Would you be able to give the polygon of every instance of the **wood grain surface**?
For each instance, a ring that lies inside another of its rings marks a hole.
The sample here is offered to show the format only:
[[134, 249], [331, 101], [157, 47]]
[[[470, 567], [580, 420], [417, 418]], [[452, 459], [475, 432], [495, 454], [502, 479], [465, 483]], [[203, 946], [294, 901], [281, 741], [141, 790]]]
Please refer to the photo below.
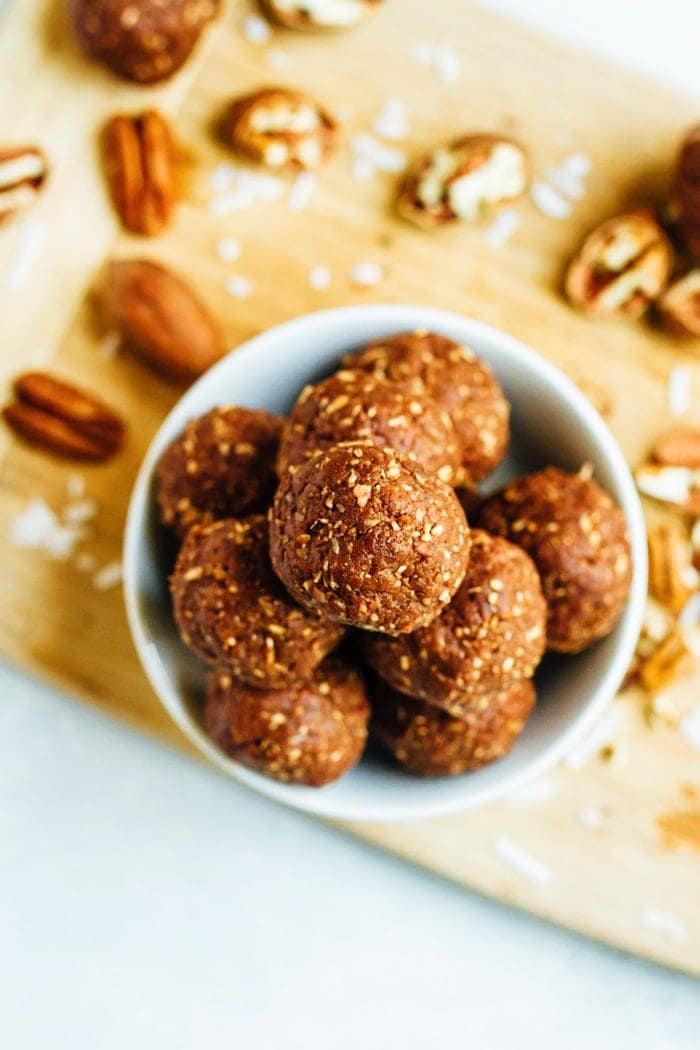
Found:
[[[700, 103], [456, 0], [442, 0], [439, 22], [421, 0], [388, 0], [370, 22], [348, 35], [314, 37], [277, 30], [269, 47], [252, 45], [239, 31], [248, 6], [230, 2], [182, 74], [161, 88], [144, 90], [123, 84], [80, 56], [56, 0], [21, 0], [0, 23], [0, 142], [41, 142], [53, 161], [50, 184], [33, 213], [5, 225], [0, 233], [0, 301], [2, 305], [2, 383], [29, 366], [45, 366], [100, 393], [130, 421], [127, 450], [110, 465], [84, 469], [87, 495], [100, 502], [90, 535], [80, 547], [102, 564], [118, 557], [130, 485], [150, 437], [178, 394], [127, 356], [105, 357], [89, 294], [108, 255], [143, 255], [165, 261], [191, 279], [223, 324], [231, 348], [266, 327], [316, 308], [363, 301], [420, 302], [456, 310], [510, 331], [560, 366], [603, 412], [632, 464], [642, 457], [650, 441], [669, 420], [667, 387], [670, 371], [680, 364], [692, 370], [695, 418], [700, 418], [698, 347], [675, 344], [648, 324], [596, 325], [575, 316], [559, 296], [562, 267], [586, 229], [631, 200], [662, 200], [678, 136], [699, 115]], [[648, 728], [640, 695], [632, 690], [613, 704], [619, 716], [612, 762], [593, 755], [579, 770], [563, 766], [548, 774], [538, 792], [459, 816], [410, 824], [349, 826], [354, 833], [469, 886], [623, 948], [700, 974], [700, 757], [675, 728]], [[209, 178], [214, 165], [229, 158], [212, 129], [231, 95], [275, 81], [307, 89], [338, 110], [353, 108], [345, 139], [368, 128], [389, 95], [403, 99], [410, 115], [409, 135], [395, 145], [410, 155], [463, 131], [489, 129], [512, 133], [528, 146], [536, 175], [572, 151], [585, 151], [594, 162], [586, 193], [563, 222], [544, 216], [527, 200], [517, 206], [521, 225], [507, 246], [491, 247], [482, 229], [448, 229], [429, 236], [397, 220], [390, 210], [395, 176], [381, 173], [366, 183], [353, 177], [349, 145], [323, 172], [308, 208], [296, 214], [282, 198], [220, 217], [209, 210]], [[0, 555], [3, 567], [0, 648], [4, 655], [112, 715], [179, 747], [187, 747], [146, 684], [129, 638], [119, 588], [101, 591], [73, 563], [11, 546], [11, 524], [34, 497], [61, 508], [72, 467], [21, 446], [3, 430], [0, 434]], [[123, 236], [116, 229], [99, 172], [96, 145], [99, 125], [114, 110], [135, 110], [154, 103], [170, 115], [189, 152], [193, 174], [188, 198], [167, 235], [149, 242]], [[446, 84], [411, 56], [414, 44], [449, 40], [462, 63], [459, 80]], [[348, 272], [364, 259], [381, 264], [386, 278], [370, 290], [353, 286]], [[529, 878], [503, 856], [514, 845], [539, 862], [541, 877]], [[243, 246], [239, 262], [225, 265], [216, 255], [217, 241], [231, 235]], [[252, 293], [241, 301], [226, 292], [226, 278], [233, 272], [251, 279]], [[309, 286], [309, 271], [315, 265], [329, 265], [333, 281], [322, 293]], [[700, 676], [677, 686], [679, 703], [700, 701]], [[37, 255], [21, 280], [18, 255]]]

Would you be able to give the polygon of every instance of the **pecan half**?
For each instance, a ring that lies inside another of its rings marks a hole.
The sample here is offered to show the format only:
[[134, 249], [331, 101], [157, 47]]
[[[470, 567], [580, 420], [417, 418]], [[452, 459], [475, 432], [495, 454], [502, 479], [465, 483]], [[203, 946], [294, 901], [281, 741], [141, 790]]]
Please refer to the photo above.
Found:
[[102, 294], [102, 304], [104, 319], [109, 328], [118, 332], [127, 346], [147, 364], [168, 378], [189, 381], [206, 371], [224, 352], [225, 347], [219, 330], [210, 315], [191, 289], [181, 278], [165, 267], [148, 260], [135, 259], [110, 262]]
[[666, 521], [649, 530], [648, 540], [649, 558], [649, 589], [652, 596], [674, 613], [679, 613], [686, 603], [693, 591], [689, 583], [693, 570], [691, 564], [691, 549], [686, 535], [680, 525], [674, 521]]
[[22, 375], [16, 380], [14, 390], [18, 401], [5, 407], [2, 415], [14, 431], [26, 440], [51, 452], [71, 458], [99, 461], [107, 460], [118, 451], [123, 442], [125, 428], [121, 419], [99, 399], [88, 393], [46, 373], [30, 372]]
[[459, 139], [421, 158], [413, 164], [400, 188], [397, 205], [400, 214], [416, 224], [428, 228], [459, 220], [476, 221], [496, 208], [517, 199], [526, 190], [529, 180], [527, 157], [523, 148], [512, 140], [489, 134], [476, 134]]
[[670, 210], [672, 219], [676, 222], [680, 233], [688, 249], [695, 258], [700, 259], [700, 124], [689, 131], [682, 143], [679, 152], [671, 195]]
[[125, 228], [134, 233], [146, 235], [158, 235], [170, 220], [177, 197], [177, 187], [174, 146], [168, 123], [158, 111], [151, 110], [137, 116], [115, 115], [104, 127], [102, 142], [105, 171], [114, 205]]
[[700, 268], [696, 268], [671, 283], [659, 302], [659, 309], [664, 324], [669, 331], [676, 335], [700, 337]]
[[655, 462], [664, 465], [686, 467], [693, 469], [700, 469], [700, 428], [687, 426], [676, 426], [665, 432], [655, 443], [652, 450], [652, 457]]
[[216, 16], [220, 0], [69, 0], [69, 12], [78, 38], [84, 50], [118, 75], [140, 83], [152, 83], [169, 77], [181, 67], [189, 56], [207, 23]]
[[672, 249], [652, 210], [644, 208], [637, 208], [609, 219], [590, 234], [570, 264], [565, 278], [565, 288], [568, 299], [578, 309], [593, 316], [613, 318], [621, 317], [638, 318], [661, 295], [668, 281], [673, 263]]
[[379, 4], [382, 0], [261, 0], [261, 5], [266, 13], [280, 24], [290, 28], [303, 30], [312, 29], [343, 29], [353, 27], [365, 19]]
[[333, 152], [337, 139], [337, 126], [334, 120], [313, 98], [296, 90], [274, 87], [260, 90], [234, 100], [225, 122], [225, 133], [234, 148], [255, 160], [274, 168], [310, 169], [321, 165]]
[[39, 148], [32, 146], [0, 148], [0, 221], [15, 212], [33, 203], [39, 194], [48, 176], [48, 164], [45, 156]]

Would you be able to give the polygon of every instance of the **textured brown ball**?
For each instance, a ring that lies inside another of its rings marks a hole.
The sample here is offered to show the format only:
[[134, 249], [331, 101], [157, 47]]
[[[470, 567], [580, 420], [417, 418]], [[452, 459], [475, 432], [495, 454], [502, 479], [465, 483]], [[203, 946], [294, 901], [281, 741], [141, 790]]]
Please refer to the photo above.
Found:
[[538, 569], [547, 606], [547, 644], [550, 649], [567, 653], [579, 652], [610, 632], [621, 612], [628, 595], [631, 578], [631, 554], [624, 517], [609, 495], [584, 471], [574, 475], [554, 467], [517, 479], [483, 505], [478, 520], [482, 527], [517, 544], [531, 556]]
[[430, 623], [450, 601], [463, 579], [469, 556], [469, 527], [454, 491], [436, 477], [428, 477], [403, 456], [371, 443], [344, 443], [335, 446], [284, 475], [276, 494], [271, 517], [270, 552], [275, 570], [295, 598], [308, 609], [331, 620], [390, 634], [400, 634]]
[[252, 686], [277, 689], [306, 678], [343, 637], [342, 629], [297, 606], [287, 594], [272, 570], [268, 554], [268, 529], [266, 517], [259, 515], [241, 521], [230, 519], [192, 527], [187, 534], [170, 581], [175, 618], [184, 643], [207, 662], [225, 665], [235, 677]]
[[84, 50], [120, 76], [141, 83], [151, 83], [167, 78], [178, 70], [188, 58], [206, 24], [216, 16], [219, 0], [69, 0], [69, 12], [78, 38]]
[[162, 522], [183, 538], [190, 526], [230, 517], [241, 518], [255, 511], [267, 510], [276, 486], [275, 462], [282, 420], [268, 412], [234, 407], [219, 407], [189, 422], [183, 433], [170, 444], [163, 454], [157, 469], [157, 495]]
[[358, 353], [349, 355], [344, 359], [348, 367], [362, 368], [399, 384], [410, 394], [428, 394], [449, 414], [462, 445], [462, 463], [465, 484], [473, 485], [490, 473], [503, 459], [507, 450], [509, 437], [509, 406], [499, 385], [487, 365], [466, 347], [440, 334], [419, 330], [400, 334], [370, 344]]
[[342, 441], [369, 440], [402, 453], [429, 473], [448, 483], [453, 483], [459, 478], [461, 455], [460, 443], [450, 418], [432, 398], [423, 393], [405, 393], [400, 386], [361, 370], [344, 369], [315, 385], [304, 389], [283, 428], [278, 464], [280, 474], [290, 467], [295, 467], [318, 452]]
[[237, 683], [227, 669], [215, 669], [210, 678], [205, 709], [205, 724], [212, 739], [232, 758], [277, 780], [319, 787], [337, 779], [358, 762], [364, 749], [370, 710], [363, 681], [357, 672], [338, 658], [330, 658], [322, 663], [306, 682], [275, 691], [255, 689]]
[[369, 634], [363, 641], [365, 657], [374, 670], [397, 690], [440, 706], [455, 716], [465, 716], [479, 698], [490, 696], [532, 676], [544, 652], [546, 609], [536, 569], [530, 558], [517, 546], [479, 530], [472, 530], [471, 553], [466, 575], [451, 603], [432, 623], [410, 634], [395, 638]]
[[536, 700], [535, 690], [531, 680], [524, 679], [497, 693], [484, 696], [457, 718], [433, 705], [403, 695], [386, 685], [379, 685], [373, 692], [372, 736], [391, 752], [399, 763], [411, 773], [433, 777], [459, 774], [478, 769], [506, 754], [520, 734]]

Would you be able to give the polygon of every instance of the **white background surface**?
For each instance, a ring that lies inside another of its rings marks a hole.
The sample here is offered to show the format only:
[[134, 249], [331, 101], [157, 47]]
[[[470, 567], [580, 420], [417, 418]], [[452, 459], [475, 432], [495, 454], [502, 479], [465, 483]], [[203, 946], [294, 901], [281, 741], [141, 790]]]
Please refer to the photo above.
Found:
[[[254, 797], [213, 773], [143, 740], [14, 672], [0, 668], [0, 1042], [10, 1050], [122, 1050], [130, 1048], [285, 1048], [416, 1047], [537, 1048], [696, 1049], [700, 1036], [700, 984], [613, 952], [458, 889]], [[624, 0], [588, 0], [587, 5], [549, 0], [497, 0], [496, 6], [580, 38], [700, 92], [700, 68], [691, 49], [700, 29], [697, 0], [640, 5]]]

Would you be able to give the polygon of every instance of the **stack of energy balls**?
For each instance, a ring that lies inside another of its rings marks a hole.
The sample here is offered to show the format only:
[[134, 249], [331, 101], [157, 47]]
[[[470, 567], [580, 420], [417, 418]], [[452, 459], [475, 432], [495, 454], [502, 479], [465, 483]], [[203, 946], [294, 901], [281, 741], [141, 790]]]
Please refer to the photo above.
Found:
[[533, 675], [546, 649], [575, 654], [610, 632], [621, 611], [631, 582], [630, 550], [622, 513], [585, 468], [574, 475], [552, 467], [519, 479], [479, 506], [476, 487], [504, 458], [509, 442], [509, 405], [488, 366], [465, 347], [437, 333], [418, 331], [382, 339], [345, 358], [339, 372], [303, 390], [288, 419], [246, 408], [220, 407], [193, 421], [165, 452], [158, 468], [158, 500], [162, 520], [182, 542], [170, 583], [175, 617], [184, 643], [212, 667], [203, 717], [211, 737], [231, 757], [278, 780], [320, 786], [338, 778], [360, 760], [369, 732], [409, 772], [435, 777], [475, 770], [507, 753], [536, 703]]

